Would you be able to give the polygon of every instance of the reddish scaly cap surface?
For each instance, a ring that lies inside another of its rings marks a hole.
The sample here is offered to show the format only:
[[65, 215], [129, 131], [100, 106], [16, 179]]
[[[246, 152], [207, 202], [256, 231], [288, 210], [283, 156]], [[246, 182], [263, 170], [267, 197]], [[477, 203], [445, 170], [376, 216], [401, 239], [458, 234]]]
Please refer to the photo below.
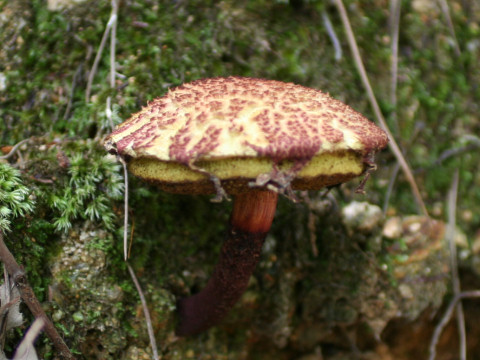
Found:
[[288, 159], [310, 159], [317, 154], [350, 150], [366, 155], [373, 153], [386, 146], [388, 139], [383, 131], [360, 114], [341, 102], [320, 91], [293, 84], [276, 81], [250, 78], [230, 77], [198, 80], [175, 88], [162, 97], [155, 100], [116, 129], [106, 140], [106, 148], [123, 156], [156, 158], [163, 161], [174, 161], [190, 165], [198, 160], [207, 160], [234, 157], [268, 157], [276, 161]]

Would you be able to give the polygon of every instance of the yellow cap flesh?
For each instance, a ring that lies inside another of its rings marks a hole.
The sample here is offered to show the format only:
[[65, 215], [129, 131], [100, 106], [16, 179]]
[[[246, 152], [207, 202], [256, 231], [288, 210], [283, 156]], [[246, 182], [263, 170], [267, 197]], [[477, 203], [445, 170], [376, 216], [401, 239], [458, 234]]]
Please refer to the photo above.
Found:
[[383, 131], [360, 114], [341, 102], [320, 91], [289, 83], [259, 79], [231, 77], [198, 80], [173, 89], [166, 95], [155, 100], [116, 129], [105, 141], [105, 146], [111, 152], [116, 153], [128, 160], [130, 171], [137, 176], [163, 185], [166, 190], [177, 192], [209, 193], [216, 191], [210, 179], [218, 178], [228, 192], [244, 191], [252, 181], [257, 183], [262, 176], [270, 177], [278, 185], [279, 174], [287, 175], [288, 183], [280, 186], [290, 185], [290, 179], [294, 188], [315, 189], [345, 181], [361, 174], [366, 168], [365, 159], [387, 145], [388, 139]]

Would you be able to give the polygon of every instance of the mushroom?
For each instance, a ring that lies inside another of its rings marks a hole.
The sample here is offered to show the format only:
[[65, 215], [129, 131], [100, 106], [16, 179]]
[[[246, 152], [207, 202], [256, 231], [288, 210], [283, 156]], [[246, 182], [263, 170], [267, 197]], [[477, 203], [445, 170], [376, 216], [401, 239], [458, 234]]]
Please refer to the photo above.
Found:
[[386, 146], [388, 140], [385, 132], [348, 106], [320, 91], [289, 83], [253, 78], [230, 77], [197, 80], [172, 89], [164, 96], [156, 99], [119, 126], [104, 141], [107, 150], [124, 158], [128, 163], [129, 171], [139, 177], [155, 183], [167, 192], [189, 194], [215, 194], [213, 202], [234, 196], [234, 201], [227, 238], [221, 250], [219, 261], [205, 288], [199, 294], [178, 300], [179, 322], [175, 333], [180, 336], [197, 334], [218, 323], [240, 298], [259, 259], [263, 242], [272, 224], [279, 193], [295, 200], [294, 189], [314, 190], [339, 184], [363, 174], [367, 176], [375, 167], [373, 159], [375, 153]]

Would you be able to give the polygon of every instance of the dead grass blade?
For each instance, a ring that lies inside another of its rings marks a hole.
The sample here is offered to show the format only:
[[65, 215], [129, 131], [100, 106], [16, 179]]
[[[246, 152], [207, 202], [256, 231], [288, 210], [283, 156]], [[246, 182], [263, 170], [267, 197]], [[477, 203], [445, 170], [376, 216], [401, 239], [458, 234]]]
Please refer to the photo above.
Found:
[[388, 135], [389, 139], [389, 146], [400, 165], [412, 190], [415, 199], [420, 210], [425, 216], [429, 217], [427, 210], [412, 172], [399, 147], [387, 125], [379, 106], [369, 80], [354, 36], [346, 10], [343, 4], [342, 0], [335, 0], [342, 22], [346, 32], [350, 48], [356, 65], [367, 93], [368, 97], [378, 123]]
[[450, 10], [448, 4], [446, 0], [439, 0], [439, 3], [443, 14], [447, 23], [451, 37], [453, 38], [455, 53], [455, 54], [458, 58], [461, 54], [461, 51], [459, 45], [454, 28], [452, 19], [450, 14]]
[[429, 348], [429, 356], [428, 360], [435, 360], [436, 356], [436, 347], [440, 338], [442, 332], [445, 327], [448, 323], [459, 301], [466, 298], [480, 298], [480, 290], [475, 290], [473, 291], [466, 291], [460, 293], [451, 300], [447, 309], [444, 314], [439, 323], [436, 327], [432, 336]]
[[39, 360], [35, 350], [34, 343], [37, 338], [42, 330], [45, 324], [45, 320], [41, 318], [37, 318], [30, 327], [15, 352], [15, 354], [12, 360]]
[[[459, 277], [456, 246], [455, 241], [456, 213], [456, 207], [458, 191], [459, 175], [458, 168], [454, 174], [452, 184], [448, 194], [448, 226], [446, 234], [446, 239], [449, 245], [450, 255], [450, 262], [452, 281], [452, 286], [455, 297], [459, 295], [461, 291], [460, 279]], [[461, 302], [456, 305], [457, 327], [459, 332], [460, 352], [460, 360], [466, 360], [466, 336], [464, 314]]]
[[3, 235], [0, 231], [0, 261], [2, 261], [7, 271], [12, 278], [19, 291], [21, 298], [35, 317], [36, 318], [42, 318], [44, 322], [45, 332], [52, 342], [60, 357], [67, 359], [74, 359], [74, 357], [62, 338], [57, 331], [52, 321], [47, 316], [42, 306], [35, 295], [27, 280], [26, 274], [22, 267], [18, 264], [3, 240]]
[[156, 342], [151, 319], [146, 300], [141, 288], [141, 287], [131, 266], [127, 263], [128, 270], [133, 281], [135, 285], [141, 301], [146, 321], [148, 334], [150, 339], [153, 355], [154, 360], [158, 360], [159, 358]]

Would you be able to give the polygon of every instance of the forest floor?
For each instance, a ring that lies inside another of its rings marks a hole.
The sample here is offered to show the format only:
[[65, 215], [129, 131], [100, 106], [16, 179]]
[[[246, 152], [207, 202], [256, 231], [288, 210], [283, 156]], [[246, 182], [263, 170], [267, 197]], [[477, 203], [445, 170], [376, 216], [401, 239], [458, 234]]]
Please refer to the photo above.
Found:
[[[389, 147], [376, 157], [378, 168], [367, 182], [365, 195], [355, 194], [358, 181], [324, 192], [302, 193], [298, 204], [281, 197], [272, 231], [267, 238], [261, 261], [243, 298], [221, 325], [191, 339], [174, 336], [176, 300], [203, 287], [215, 264], [228, 221], [231, 203], [212, 204], [207, 196], [170, 195], [131, 176], [129, 187], [129, 262], [143, 289], [161, 359], [429, 359], [429, 346], [450, 303], [459, 292], [480, 290], [480, 4], [476, 0], [343, 1], [372, 91], [369, 95], [342, 14], [341, 0], [178, 1], [22, 0], [0, 0], [0, 225], [8, 247], [25, 272], [37, 298], [72, 352], [80, 359], [152, 359], [152, 352], [140, 298], [123, 259], [124, 178], [122, 165], [104, 150], [103, 140], [112, 128], [173, 87], [201, 78], [236, 75], [281, 80], [323, 90], [379, 124], [382, 117], [398, 147]], [[436, 340], [437, 360], [461, 359], [460, 349], [464, 348], [470, 359], [480, 359], [479, 298], [462, 299], [463, 316], [453, 316]], [[4, 352], [11, 357], [34, 317], [22, 303], [23, 324], [0, 332]], [[42, 334], [35, 345], [41, 359], [60, 358], [50, 339]], [[372, 105], [372, 93], [379, 107]]]

